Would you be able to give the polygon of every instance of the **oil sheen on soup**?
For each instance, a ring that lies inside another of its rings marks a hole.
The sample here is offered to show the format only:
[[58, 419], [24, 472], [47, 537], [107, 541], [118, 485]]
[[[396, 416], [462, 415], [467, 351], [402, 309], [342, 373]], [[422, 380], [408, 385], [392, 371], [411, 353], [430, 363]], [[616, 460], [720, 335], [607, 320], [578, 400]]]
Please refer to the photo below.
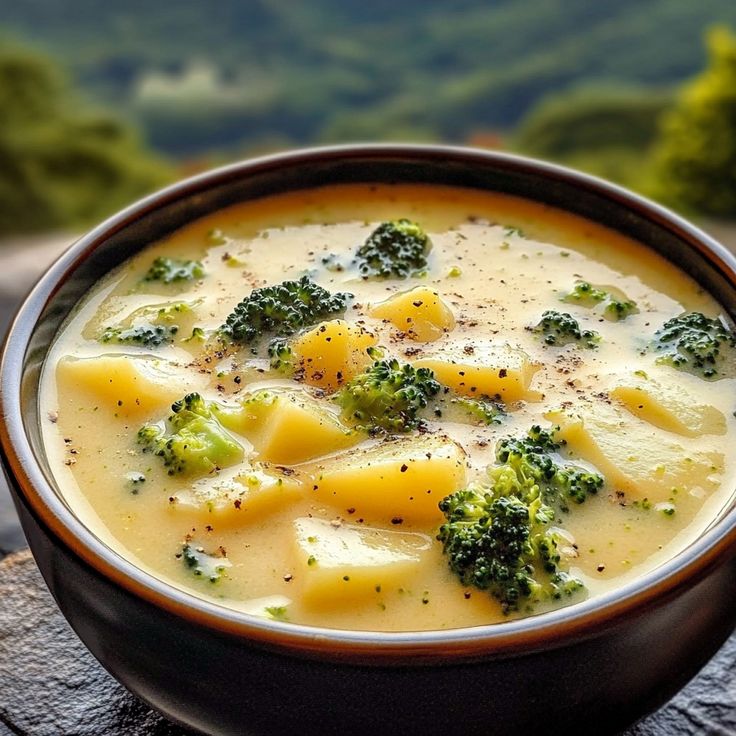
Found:
[[145, 249], [101, 281], [68, 319], [49, 353], [42, 379], [42, 421], [45, 444], [59, 487], [80, 519], [119, 554], [175, 587], [255, 616], [317, 626], [371, 630], [427, 630], [496, 623], [582, 601], [623, 585], [677, 554], [708, 526], [728, 501], [734, 480], [733, 333], [718, 304], [687, 276], [652, 251], [602, 227], [538, 204], [496, 194], [429, 186], [351, 185], [296, 192], [232, 206], [191, 224]]

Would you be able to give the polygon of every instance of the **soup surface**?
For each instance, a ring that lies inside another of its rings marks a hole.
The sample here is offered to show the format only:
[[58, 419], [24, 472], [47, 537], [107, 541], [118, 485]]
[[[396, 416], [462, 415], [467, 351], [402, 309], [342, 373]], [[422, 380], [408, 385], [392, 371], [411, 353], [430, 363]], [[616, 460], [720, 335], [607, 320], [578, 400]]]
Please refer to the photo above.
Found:
[[[688, 276], [640, 245], [588, 221], [520, 199], [460, 189], [396, 185], [351, 185], [291, 193], [230, 207], [189, 225], [145, 250], [104, 279], [81, 303], [55, 340], [42, 376], [42, 426], [54, 475], [69, 505], [90, 528], [122, 556], [177, 587], [253, 615], [319, 626], [373, 630], [441, 629], [493, 623], [596, 596], [649, 571], [687, 546], [722, 510], [734, 485], [732, 340], [722, 327], [720, 354], [704, 367], [666, 356], [675, 342], [654, 344], [666, 321], [693, 312], [717, 319], [722, 308]], [[380, 245], [381, 223], [403, 219], [419, 224], [430, 240], [405, 223], [410, 241], [424, 243], [425, 263], [411, 262], [407, 274], [385, 273], [359, 249], [367, 242]], [[286, 318], [253, 291], [305, 276], [331, 293], [321, 314]], [[515, 527], [502, 519], [502, 513], [520, 512]]]

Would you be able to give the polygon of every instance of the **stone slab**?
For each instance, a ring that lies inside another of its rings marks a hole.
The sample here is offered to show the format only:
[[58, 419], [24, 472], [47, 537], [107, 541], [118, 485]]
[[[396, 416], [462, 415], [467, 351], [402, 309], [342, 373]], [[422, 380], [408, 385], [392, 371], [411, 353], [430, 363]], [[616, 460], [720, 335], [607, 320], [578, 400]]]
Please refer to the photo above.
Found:
[[0, 564], [0, 735], [5, 736], [1, 728], [15, 735], [34, 736], [184, 736], [186, 731], [173, 725], [136, 699], [103, 670], [66, 623], [48, 591], [29, 551], [25, 550], [6, 557]]
[[[188, 731], [172, 724], [140, 702], [105, 672], [75, 635], [56, 607], [28, 550], [23, 550], [0, 560], [0, 736], [187, 736]], [[664, 707], [629, 730], [625, 736], [733, 736], [736, 732], [736, 633], [698, 676]]]

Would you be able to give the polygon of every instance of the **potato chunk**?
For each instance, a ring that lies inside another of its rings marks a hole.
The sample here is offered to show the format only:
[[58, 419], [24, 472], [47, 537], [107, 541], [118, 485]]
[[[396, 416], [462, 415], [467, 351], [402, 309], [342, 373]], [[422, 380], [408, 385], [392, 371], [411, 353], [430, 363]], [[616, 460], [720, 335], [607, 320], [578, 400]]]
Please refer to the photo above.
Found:
[[349, 447], [364, 438], [363, 434], [345, 427], [334, 413], [302, 391], [270, 389], [258, 392], [244, 399], [240, 407], [218, 409], [218, 416], [225, 426], [245, 436], [254, 445], [260, 460], [289, 465], [298, 463]]
[[653, 502], [669, 501], [675, 493], [692, 492], [698, 494], [712, 491], [719, 486], [719, 475], [723, 472], [724, 460], [722, 453], [695, 451], [671, 440], [645, 423], [607, 407], [597, 406], [583, 417], [559, 411], [547, 413], [547, 419], [560, 425], [559, 438], [565, 440], [569, 451], [594, 465], [604, 476], [610, 487], [636, 500], [648, 499]]
[[252, 521], [254, 517], [264, 515], [278, 510], [301, 497], [305, 491], [302, 478], [292, 471], [284, 471], [265, 464], [256, 464], [252, 466], [239, 466], [226, 475], [222, 473], [200, 479], [171, 497], [170, 507], [174, 512], [187, 514], [216, 526], [230, 525]]
[[299, 370], [303, 372], [303, 380], [307, 383], [332, 392], [361, 372], [371, 361], [367, 351], [376, 344], [376, 336], [362, 327], [342, 320], [337, 319], [321, 323], [296, 339], [292, 345]]
[[726, 423], [724, 414], [715, 407], [698, 401], [695, 396], [688, 394], [684, 387], [664, 384], [641, 376], [632, 376], [609, 392], [611, 397], [617, 399], [633, 414], [655, 426], [688, 437], [697, 437], [706, 434], [726, 434]]
[[388, 321], [414, 341], [425, 342], [433, 341], [455, 328], [455, 318], [450, 308], [434, 290], [426, 286], [419, 286], [409, 291], [394, 295], [385, 301], [372, 307], [369, 313], [371, 316]]
[[498, 397], [507, 402], [517, 401], [523, 399], [531, 400], [537, 397], [536, 392], [530, 391], [530, 383], [538, 368], [523, 351], [504, 343], [499, 344], [479, 341], [464, 343], [447, 343], [439, 350], [412, 362], [417, 367], [426, 367], [432, 369], [439, 382], [450, 387], [462, 395]]
[[123, 417], [137, 417], [150, 414], [170, 404], [188, 392], [196, 390], [201, 386], [202, 380], [198, 375], [179, 371], [168, 361], [153, 358], [111, 354], [87, 358], [66, 357], [59, 361], [57, 369], [57, 378], [60, 394], [75, 395], [86, 391], [89, 395], [89, 406], [99, 405]]
[[408, 578], [419, 567], [423, 554], [431, 548], [432, 538], [423, 534], [399, 532], [348, 524], [335, 524], [317, 518], [298, 518], [294, 522], [297, 563], [297, 580], [301, 582], [305, 604], [327, 606], [349, 603], [357, 598], [373, 596], [390, 585], [397, 585]]
[[466, 477], [466, 462], [464, 450], [447, 436], [426, 435], [383, 442], [363, 450], [337, 456], [305, 468], [305, 472], [312, 475], [313, 489], [318, 498], [343, 509], [352, 508], [360, 515], [374, 515], [384, 519], [400, 518], [412, 522], [428, 522], [441, 520], [442, 515], [437, 506], [444, 497], [464, 486]]

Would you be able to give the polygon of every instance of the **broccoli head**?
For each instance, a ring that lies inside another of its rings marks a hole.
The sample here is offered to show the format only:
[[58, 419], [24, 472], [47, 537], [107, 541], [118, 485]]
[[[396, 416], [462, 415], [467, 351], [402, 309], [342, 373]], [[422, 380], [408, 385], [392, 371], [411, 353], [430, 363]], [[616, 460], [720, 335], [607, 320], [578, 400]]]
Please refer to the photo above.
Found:
[[218, 554], [212, 554], [205, 551], [203, 547], [195, 547], [191, 542], [186, 542], [182, 547], [180, 556], [184, 564], [195, 576], [204, 577], [212, 583], [219, 582], [224, 575], [226, 569], [233, 565], [224, 555], [220, 550]]
[[283, 337], [289, 336], [324, 319], [343, 313], [352, 294], [344, 293], [332, 294], [312, 281], [307, 275], [296, 281], [285, 281], [280, 284], [256, 289], [236, 306], [220, 330], [220, 334], [232, 342], [243, 344], [249, 344], [267, 334]]
[[148, 282], [157, 281], [166, 284], [196, 280], [202, 278], [205, 274], [204, 268], [201, 262], [196, 260], [176, 259], [165, 257], [157, 257], [153, 262], [149, 269], [143, 277], [143, 281]]
[[496, 460], [501, 466], [488, 470], [492, 477], [506, 473], [506, 477], [497, 479], [504, 485], [512, 484], [514, 492], [530, 493], [534, 487], [538, 488], [546, 503], [558, 506], [563, 512], [568, 510], [568, 499], [578, 504], [583, 503], [589, 495], [595, 494], [603, 487], [604, 480], [602, 475], [563, 460], [558, 453], [564, 443], [554, 440], [554, 430], [548, 431], [535, 424], [528, 432], [526, 436], [519, 438], [508, 437], [500, 439], [496, 447]]
[[638, 313], [638, 307], [634, 301], [623, 299], [616, 299], [611, 297], [604, 306], [604, 316], [611, 321], [620, 321], [626, 319], [629, 315]]
[[293, 374], [296, 361], [292, 347], [283, 338], [276, 338], [270, 342], [267, 350], [271, 369], [287, 374]]
[[370, 235], [365, 242], [356, 252], [355, 262], [361, 275], [365, 278], [405, 278], [417, 274], [427, 268], [427, 257], [431, 244], [428, 236], [418, 224], [405, 219], [381, 223]]
[[467, 396], [455, 396], [451, 394], [440, 399], [435, 403], [435, 416], [445, 418], [452, 422], [458, 422], [483, 426], [489, 426], [493, 424], [502, 424], [506, 414], [502, 403], [486, 396], [471, 397]]
[[114, 327], [107, 327], [99, 338], [101, 343], [113, 343], [138, 346], [148, 348], [154, 348], [166, 344], [170, 344], [174, 339], [179, 329], [177, 325], [158, 325], [148, 322], [144, 322], [128, 328]]
[[137, 440], [145, 452], [151, 452], [162, 459], [169, 475], [183, 475], [202, 476], [242, 461], [244, 454], [242, 446], [222, 427], [209, 403], [195, 392], [172, 404], [172, 413], [166, 422], [145, 425], [138, 431]]
[[564, 539], [548, 525], [554, 520], [554, 511], [532, 492], [508, 493], [508, 488], [492, 482], [488, 487], [474, 485], [450, 495], [441, 501], [439, 507], [447, 519], [437, 533], [450, 567], [464, 584], [486, 590], [499, 601], [503, 612], [509, 613], [546, 599], [560, 599], [584, 588], [582, 582], [571, 576], [560, 552]]
[[608, 296], [608, 292], [593, 286], [588, 281], [578, 281], [572, 290], [561, 299], [569, 303], [576, 303], [587, 306], [592, 306], [605, 300]]
[[717, 318], [710, 318], [698, 312], [691, 312], [668, 320], [655, 334], [652, 348], [660, 354], [657, 362], [669, 364], [676, 368], [687, 371], [706, 378], [714, 378], [718, 375], [720, 366], [728, 359], [733, 362], [733, 350], [736, 346], [736, 334], [730, 330]]
[[157, 305], [147, 306], [135, 311], [121, 324], [105, 328], [99, 339], [102, 343], [113, 343], [131, 345], [136, 345], [147, 348], [153, 348], [172, 343], [180, 330], [180, 324], [190, 320], [194, 314], [191, 305], [185, 302], [177, 302], [161, 306]]
[[550, 526], [554, 520], [556, 506], [566, 509], [567, 498], [582, 503], [589, 493], [595, 493], [603, 484], [602, 476], [564, 462], [557, 453], [561, 447], [553, 432], [534, 425], [523, 438], [503, 438], [496, 447], [496, 464], [488, 468], [487, 483], [472, 485], [445, 498], [438, 504], [446, 519], [438, 534], [450, 567], [464, 583], [490, 592], [500, 603], [505, 614], [519, 609], [523, 605], [529, 609], [538, 601], [568, 597], [583, 589], [583, 583], [569, 573], [568, 557], [572, 555], [569, 541], [560, 530]]
[[368, 370], [349, 381], [337, 394], [336, 400], [342, 407], [344, 416], [359, 428], [374, 434], [381, 431], [394, 432], [406, 432], [420, 425], [418, 412], [427, 406], [429, 399], [439, 393], [441, 386], [434, 378], [433, 372], [426, 368], [415, 368], [409, 364], [402, 365], [395, 359], [387, 360], [376, 360]]
[[620, 321], [625, 319], [631, 314], [635, 314], [639, 311], [635, 302], [628, 299], [621, 294], [620, 299], [609, 291], [592, 285], [586, 281], [578, 281], [570, 292], [561, 298], [562, 301], [591, 308], [601, 304], [603, 308], [603, 316], [607, 319], [613, 321]]
[[597, 332], [590, 330], [581, 330], [578, 322], [568, 313], [563, 313], [553, 310], [547, 310], [542, 315], [540, 322], [530, 330], [540, 335], [547, 345], [561, 346], [572, 342], [576, 342], [588, 348], [596, 348], [600, 341], [600, 336]]

